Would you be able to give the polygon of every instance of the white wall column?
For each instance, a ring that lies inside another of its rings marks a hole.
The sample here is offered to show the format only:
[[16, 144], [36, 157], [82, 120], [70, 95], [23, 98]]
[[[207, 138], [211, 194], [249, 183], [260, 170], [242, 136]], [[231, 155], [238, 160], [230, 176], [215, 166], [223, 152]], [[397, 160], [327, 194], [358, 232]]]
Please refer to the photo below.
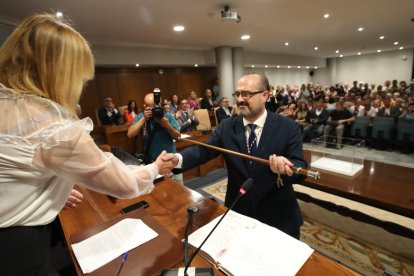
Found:
[[244, 71], [244, 63], [243, 52], [243, 48], [239, 47], [236, 47], [232, 48], [233, 71], [233, 83], [235, 88], [236, 86], [236, 84], [239, 79], [245, 74]]
[[224, 45], [223, 47], [219, 47], [215, 49], [216, 55], [219, 83], [220, 90], [219, 95], [222, 97], [228, 97], [230, 100], [234, 91], [233, 76], [232, 48]]

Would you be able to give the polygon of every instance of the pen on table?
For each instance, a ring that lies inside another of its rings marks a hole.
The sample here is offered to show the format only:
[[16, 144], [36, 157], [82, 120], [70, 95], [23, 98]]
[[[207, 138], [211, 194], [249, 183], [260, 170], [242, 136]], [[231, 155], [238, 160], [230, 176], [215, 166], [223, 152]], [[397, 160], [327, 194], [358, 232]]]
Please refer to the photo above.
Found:
[[126, 253], [122, 254], [122, 259], [117, 271], [116, 276], [118, 276], [119, 275], [122, 268], [127, 258], [128, 254], [128, 252], [124, 252]]

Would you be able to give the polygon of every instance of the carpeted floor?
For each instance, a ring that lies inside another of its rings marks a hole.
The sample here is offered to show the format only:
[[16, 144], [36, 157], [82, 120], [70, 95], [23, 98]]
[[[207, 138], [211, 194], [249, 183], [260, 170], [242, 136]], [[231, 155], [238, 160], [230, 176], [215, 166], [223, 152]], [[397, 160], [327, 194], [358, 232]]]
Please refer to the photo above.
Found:
[[[326, 210], [314, 204], [299, 201], [305, 221], [304, 225], [301, 228], [301, 240], [319, 252], [347, 266], [364, 275], [383, 275], [384, 271], [388, 271], [402, 275], [414, 275], [414, 240], [409, 238], [402, 237], [389, 233], [382, 228], [354, 220]], [[214, 197], [221, 203], [224, 201], [227, 179], [222, 180], [198, 190], [205, 195]], [[403, 217], [401, 223], [406, 225], [407, 221]], [[343, 203], [348, 205], [355, 204], [353, 201]], [[355, 208], [361, 208], [358, 203]]]

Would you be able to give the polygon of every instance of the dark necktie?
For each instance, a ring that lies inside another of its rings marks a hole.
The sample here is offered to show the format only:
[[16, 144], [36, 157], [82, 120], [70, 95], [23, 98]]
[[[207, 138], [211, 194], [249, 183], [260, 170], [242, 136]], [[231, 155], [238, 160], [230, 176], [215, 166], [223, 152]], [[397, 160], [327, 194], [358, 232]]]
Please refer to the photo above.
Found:
[[248, 148], [249, 154], [252, 154], [256, 151], [257, 147], [257, 138], [255, 132], [255, 128], [258, 126], [254, 124], [248, 124], [251, 130], [248, 141]]

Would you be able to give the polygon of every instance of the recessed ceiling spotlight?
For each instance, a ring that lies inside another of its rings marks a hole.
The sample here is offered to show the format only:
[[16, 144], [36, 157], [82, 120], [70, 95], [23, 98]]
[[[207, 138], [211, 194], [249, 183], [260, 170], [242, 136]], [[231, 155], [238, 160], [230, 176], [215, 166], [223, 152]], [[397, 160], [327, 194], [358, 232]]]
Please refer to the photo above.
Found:
[[342, 54], [338, 57], [342, 58], [343, 56], [343, 54]]
[[289, 69], [292, 67], [289, 65], [288, 68]]
[[334, 52], [338, 54], [338, 53], [341, 51], [337, 50]]
[[184, 31], [185, 27], [181, 25], [177, 25], [173, 27], [173, 30], [176, 32], [180, 32]]
[[395, 40], [394, 45], [398, 45], [399, 43], [400, 42], [396, 41]]
[[277, 64], [277, 68], [280, 68], [279, 64], [278, 66]]
[[318, 49], [318, 47], [314, 47], [314, 50], [317, 51]]
[[297, 66], [298, 69], [302, 68], [300, 67], [302, 66]]
[[361, 32], [365, 29], [363, 27], [359, 27], [358, 30], [360, 32]]
[[314, 69], [318, 69], [317, 65], [316, 67], [315, 65]]
[[363, 53], [359, 52], [358, 51], [357, 55], [361, 55]]
[[309, 66], [306, 66], [306, 69], [309, 69]]
[[378, 51], [377, 49], [377, 53], [381, 53], [381, 52], [380, 48]]
[[384, 36], [379, 36], [379, 39], [382, 40], [386, 37]]
[[139, 64], [135, 64], [136, 67], [139, 67], [141, 65]]
[[268, 68], [268, 65], [265, 65], [265, 68]]
[[400, 49], [398, 50], [403, 50], [405, 48], [402, 46], [398, 48]]
[[198, 67], [198, 64], [193, 65], [196, 67]]
[[325, 14], [323, 15], [324, 19], [326, 19], [330, 17], [330, 15], [329, 14]]
[[56, 17], [57, 17], [59, 18], [63, 16], [63, 13], [61, 12], [56, 12]]
[[242, 35], [241, 38], [242, 40], [246, 40], [250, 39], [250, 35]]
[[255, 66], [256, 65], [251, 65], [251, 68], [254, 68]]
[[285, 44], [283, 45], [288, 46], [289, 44], [289, 42], [285, 42]]

